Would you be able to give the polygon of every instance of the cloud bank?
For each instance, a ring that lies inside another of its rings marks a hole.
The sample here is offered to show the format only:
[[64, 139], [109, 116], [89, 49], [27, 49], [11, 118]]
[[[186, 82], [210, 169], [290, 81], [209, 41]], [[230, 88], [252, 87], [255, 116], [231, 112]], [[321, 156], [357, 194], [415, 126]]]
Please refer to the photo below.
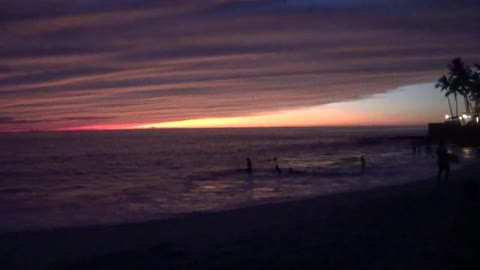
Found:
[[189, 0], [175, 1], [121, 0], [101, 1], [19, 0], [2, 3], [0, 35], [0, 130], [56, 128], [105, 124], [150, 123], [202, 118], [243, 116], [275, 112], [361, 98], [402, 86], [433, 81], [443, 73], [447, 62], [453, 57], [462, 56], [468, 63], [479, 62], [480, 20], [479, 4], [465, 0], [451, 4], [447, 1], [289, 1], [219, 0], [201, 1]]

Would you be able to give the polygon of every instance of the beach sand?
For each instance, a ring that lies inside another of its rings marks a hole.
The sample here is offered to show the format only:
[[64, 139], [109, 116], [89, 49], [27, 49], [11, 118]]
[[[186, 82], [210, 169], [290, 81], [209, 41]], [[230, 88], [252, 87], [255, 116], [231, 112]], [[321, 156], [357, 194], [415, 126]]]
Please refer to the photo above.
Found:
[[212, 213], [195, 213], [174, 218], [137, 224], [58, 229], [49, 231], [0, 234], [0, 269], [480, 269], [480, 196], [471, 197], [464, 191], [464, 183], [470, 176], [479, 176], [480, 168], [471, 167], [451, 174], [450, 182], [437, 186], [434, 178], [394, 187], [377, 188], [369, 191], [344, 193], [303, 200], [265, 205]]

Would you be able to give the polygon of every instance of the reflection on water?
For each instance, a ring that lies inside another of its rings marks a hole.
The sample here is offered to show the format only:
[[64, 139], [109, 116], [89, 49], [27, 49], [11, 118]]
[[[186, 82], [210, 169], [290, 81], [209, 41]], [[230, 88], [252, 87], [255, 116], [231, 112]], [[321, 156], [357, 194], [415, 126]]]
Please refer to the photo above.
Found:
[[[228, 209], [267, 202], [405, 183], [436, 175], [436, 157], [426, 151], [412, 156], [410, 141], [389, 138], [401, 135], [402, 129], [374, 128], [305, 128], [298, 129], [184, 130], [158, 130], [106, 132], [0, 134], [0, 141], [3, 151], [0, 151], [0, 231], [65, 226], [134, 222], [166, 217], [177, 214], [196, 211]], [[460, 166], [474, 159], [476, 152], [473, 148], [448, 148], [461, 158]], [[245, 170], [245, 157], [251, 157], [253, 172], [249, 176]], [[274, 157], [278, 157], [278, 164], [283, 171], [280, 175], [275, 173]], [[360, 155], [366, 158], [366, 169], [362, 172], [360, 164]], [[44, 145], [56, 145], [46, 149]]]
[[473, 148], [471, 147], [462, 147], [461, 149], [463, 158], [469, 160], [467, 159], [472, 159], [473, 157]]

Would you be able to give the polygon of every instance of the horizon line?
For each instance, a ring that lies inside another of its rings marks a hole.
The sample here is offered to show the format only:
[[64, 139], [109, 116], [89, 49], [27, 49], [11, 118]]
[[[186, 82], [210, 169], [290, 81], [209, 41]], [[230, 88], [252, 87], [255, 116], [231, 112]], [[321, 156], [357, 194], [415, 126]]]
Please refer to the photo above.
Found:
[[429, 123], [424, 124], [402, 124], [398, 125], [392, 124], [378, 124], [364, 125], [360, 124], [356, 125], [316, 125], [294, 126], [264, 126], [240, 127], [236, 126], [228, 127], [155, 127], [135, 128], [137, 127], [129, 128], [107, 128], [103, 129], [95, 128], [91, 128], [91, 129], [79, 127], [69, 128], [47, 129], [35, 129], [13, 130], [0, 130], [0, 133], [18, 133], [41, 132], [71, 132], [94, 131], [113, 131], [152, 130], [189, 130], [212, 129], [268, 129], [289, 128], [293, 129], [298, 128], [338, 128], [361, 127], [427, 127]]

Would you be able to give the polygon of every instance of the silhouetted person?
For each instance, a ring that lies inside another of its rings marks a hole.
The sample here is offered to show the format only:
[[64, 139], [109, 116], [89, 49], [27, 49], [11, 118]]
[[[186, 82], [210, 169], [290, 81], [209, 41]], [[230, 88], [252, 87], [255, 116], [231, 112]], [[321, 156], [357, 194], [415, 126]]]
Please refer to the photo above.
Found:
[[361, 169], [364, 170], [366, 165], [366, 162], [363, 156], [361, 156], [360, 159], [361, 165]]
[[275, 171], [277, 174], [281, 174], [282, 173], [282, 169], [281, 171], [280, 166], [279, 168], [277, 163], [275, 166]]
[[275, 173], [277, 174], [281, 174], [281, 170], [278, 164], [278, 158], [276, 157], [271, 160], [275, 162]]
[[277, 174], [281, 174], [281, 170], [278, 164], [277, 163], [275, 167], [275, 171]]
[[443, 140], [442, 139], [439, 143], [437, 150], [437, 159], [438, 167], [437, 182], [439, 185], [440, 181], [441, 175], [444, 171], [445, 175], [445, 180], [448, 180], [449, 172], [450, 171], [449, 156], [447, 149]]
[[412, 154], [415, 155], [416, 155], [417, 147], [416, 148], [416, 143], [414, 142], [412, 142]]
[[247, 157], [246, 162], [246, 170], [249, 175], [251, 175], [252, 171], [252, 166], [251, 161], [249, 157]]

